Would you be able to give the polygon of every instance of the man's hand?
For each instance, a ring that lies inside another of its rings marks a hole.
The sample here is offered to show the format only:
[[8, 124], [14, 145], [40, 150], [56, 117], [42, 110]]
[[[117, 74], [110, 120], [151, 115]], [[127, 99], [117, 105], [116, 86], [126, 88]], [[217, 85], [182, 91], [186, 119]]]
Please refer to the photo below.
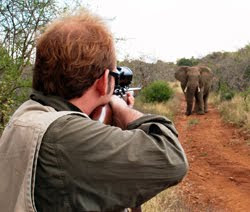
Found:
[[109, 104], [110, 104], [112, 111], [113, 124], [123, 129], [126, 129], [127, 125], [131, 122], [139, 118], [143, 115], [142, 113], [133, 109], [132, 108], [134, 104], [134, 99], [133, 95], [128, 94], [126, 102], [121, 98], [115, 95], [112, 96]]
[[133, 108], [135, 100], [133, 94], [129, 92], [128, 91], [126, 98], [127, 105], [131, 108]]
[[125, 99], [123, 99], [115, 95], [112, 96], [109, 105], [101, 106], [97, 107], [90, 115], [90, 117], [94, 120], [98, 120], [103, 123], [106, 124], [111, 124], [115, 126], [117, 126], [125, 130], [128, 124], [129, 123], [142, 116], [142, 113], [131, 108], [135, 105], [134, 104], [135, 101], [133, 96], [131, 93], [127, 93], [127, 95]]

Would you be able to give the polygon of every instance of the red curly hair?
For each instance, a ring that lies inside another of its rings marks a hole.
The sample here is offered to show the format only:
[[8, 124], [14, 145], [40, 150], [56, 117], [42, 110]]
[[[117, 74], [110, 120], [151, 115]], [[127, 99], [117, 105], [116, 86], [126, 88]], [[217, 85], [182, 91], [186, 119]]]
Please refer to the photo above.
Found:
[[70, 17], [66, 17], [56, 21], [49, 25], [45, 31], [40, 37], [37, 42], [36, 53], [36, 58], [33, 76], [33, 88], [44, 93], [46, 95], [56, 95], [64, 98], [68, 100], [76, 97], [80, 97], [95, 81], [98, 78], [104, 73], [105, 69], [114, 70], [116, 66], [116, 58], [113, 38], [105, 23], [97, 16], [93, 15], [86, 11], [84, 11], [79, 15]]

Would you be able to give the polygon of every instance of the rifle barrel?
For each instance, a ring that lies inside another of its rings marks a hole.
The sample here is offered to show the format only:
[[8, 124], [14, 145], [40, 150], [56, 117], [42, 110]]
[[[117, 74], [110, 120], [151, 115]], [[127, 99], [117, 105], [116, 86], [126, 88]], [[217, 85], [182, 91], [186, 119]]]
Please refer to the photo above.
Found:
[[132, 91], [141, 90], [141, 87], [137, 87], [133, 88], [129, 88], [128, 91]]

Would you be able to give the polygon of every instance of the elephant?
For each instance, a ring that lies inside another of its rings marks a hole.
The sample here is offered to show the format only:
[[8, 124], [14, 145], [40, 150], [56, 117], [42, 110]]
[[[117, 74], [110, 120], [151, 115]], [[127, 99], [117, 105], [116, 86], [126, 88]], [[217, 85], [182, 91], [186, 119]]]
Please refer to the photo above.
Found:
[[207, 102], [211, 86], [212, 85], [213, 73], [211, 69], [205, 66], [195, 66], [191, 67], [187, 66], [180, 66], [175, 73], [175, 78], [179, 81], [181, 82], [181, 87], [185, 95], [187, 105], [185, 114], [188, 116], [191, 115], [193, 107], [193, 100], [195, 96], [195, 103], [194, 112], [201, 115], [205, 114], [208, 110]]

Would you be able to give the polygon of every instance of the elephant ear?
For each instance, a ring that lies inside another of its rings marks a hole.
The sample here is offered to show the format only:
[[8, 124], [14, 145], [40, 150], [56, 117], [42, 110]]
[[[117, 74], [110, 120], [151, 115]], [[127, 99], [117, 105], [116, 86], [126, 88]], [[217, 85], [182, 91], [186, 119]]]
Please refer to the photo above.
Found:
[[211, 81], [213, 77], [213, 73], [211, 69], [205, 66], [200, 66], [200, 73], [202, 78], [207, 81]]
[[188, 66], [180, 66], [175, 73], [175, 78], [181, 82], [184, 83], [187, 79], [187, 72], [190, 67]]

